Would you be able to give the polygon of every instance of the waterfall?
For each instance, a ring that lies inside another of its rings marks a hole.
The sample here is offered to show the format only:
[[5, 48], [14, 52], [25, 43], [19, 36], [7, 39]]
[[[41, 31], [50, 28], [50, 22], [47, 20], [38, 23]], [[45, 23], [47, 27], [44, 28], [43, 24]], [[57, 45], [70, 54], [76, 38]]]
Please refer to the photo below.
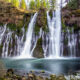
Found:
[[[19, 36], [15, 33], [16, 32], [9, 29], [7, 24], [3, 25], [5, 26], [0, 26], [0, 53], [1, 55], [0, 56], [4, 57], [2, 58], [7, 57], [5, 58], [9, 57], [13, 56], [12, 57], [20, 55], [21, 50], [22, 52], [22, 46], [24, 45], [22, 45], [24, 41], [24, 28], [22, 28], [22, 34], [21, 32], [22, 36]], [[14, 27], [15, 27], [15, 26], [14, 25]]]
[[59, 58], [60, 56], [60, 45], [61, 31], [61, 17], [60, 6], [60, 2], [58, 2], [58, 0], [56, 0], [57, 2], [56, 9], [57, 10], [53, 11], [53, 16], [52, 21], [49, 15], [49, 11], [47, 14], [48, 23], [49, 31], [49, 56], [47, 57], [52, 58]]
[[31, 48], [32, 42], [31, 44], [32, 38], [33, 30], [35, 23], [37, 15], [37, 13], [35, 13], [29, 24], [27, 33], [26, 34], [26, 39], [23, 50], [20, 56], [22, 58], [31, 58], [32, 57]]

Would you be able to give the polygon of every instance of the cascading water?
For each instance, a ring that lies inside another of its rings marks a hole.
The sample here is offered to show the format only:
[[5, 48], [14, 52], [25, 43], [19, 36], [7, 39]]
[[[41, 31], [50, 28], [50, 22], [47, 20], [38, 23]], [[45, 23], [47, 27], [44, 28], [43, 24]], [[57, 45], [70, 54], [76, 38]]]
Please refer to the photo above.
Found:
[[[60, 1], [58, 0], [56, 0], [57, 6], [56, 5], [56, 9], [57, 10], [53, 11], [53, 16], [52, 21], [49, 15], [49, 13], [47, 13], [48, 24], [49, 28], [49, 35], [50, 33], [49, 38], [49, 54], [48, 58], [59, 58], [60, 56], [60, 45], [61, 31], [61, 18], [60, 5]], [[58, 3], [58, 1], [59, 1], [59, 2]]]
[[0, 53], [2, 57], [7, 57], [16, 56], [20, 55], [21, 50], [22, 52], [22, 46], [24, 45], [22, 45], [24, 41], [24, 28], [21, 29], [23, 29], [22, 32], [22, 36], [18, 36], [15, 32], [10, 30], [7, 26], [7, 24], [3, 25], [5, 26], [0, 26]]
[[27, 33], [26, 34], [26, 41], [22, 52], [20, 56], [22, 58], [31, 58], [32, 57], [31, 48], [32, 42], [31, 44], [33, 30], [35, 23], [37, 15], [37, 13], [35, 13], [29, 24]]

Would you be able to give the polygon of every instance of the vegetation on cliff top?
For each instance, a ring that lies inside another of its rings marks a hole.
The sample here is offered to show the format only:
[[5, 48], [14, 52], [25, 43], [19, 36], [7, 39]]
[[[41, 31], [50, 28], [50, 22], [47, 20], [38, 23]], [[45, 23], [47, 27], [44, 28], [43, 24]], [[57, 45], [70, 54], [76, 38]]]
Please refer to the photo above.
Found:
[[78, 8], [79, 5], [78, 4], [79, 0], [70, 0], [70, 2], [68, 4], [68, 8], [71, 9], [78, 9], [79, 7]]

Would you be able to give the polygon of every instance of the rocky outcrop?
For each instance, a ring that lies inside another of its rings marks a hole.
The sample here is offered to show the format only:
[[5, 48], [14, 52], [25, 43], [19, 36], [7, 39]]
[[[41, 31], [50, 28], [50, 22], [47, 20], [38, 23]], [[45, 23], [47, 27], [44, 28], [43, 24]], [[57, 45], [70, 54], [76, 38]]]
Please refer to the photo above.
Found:
[[80, 30], [80, 9], [74, 10], [70, 10], [66, 8], [63, 8], [62, 11], [62, 21], [65, 25], [69, 27], [73, 27], [75, 31]]
[[[16, 24], [18, 26], [23, 26], [24, 25], [23, 20], [24, 22], [24, 18], [27, 18], [28, 15], [29, 17], [36, 11], [32, 11], [32, 12], [27, 10], [19, 9], [21, 8], [16, 8], [16, 7], [11, 4], [13, 3], [8, 3], [3, 0], [0, 0], [0, 23], [6, 24], [4, 23], [10, 24], [8, 23], [12, 24]], [[25, 16], [25, 15], [26, 15], [27, 16]]]
[[19, 24], [21, 20], [22, 22], [24, 15], [24, 13], [20, 11], [15, 7], [11, 5], [13, 4], [4, 2], [4, 0], [1, 0], [0, 3], [0, 23], [10, 23]]
[[42, 30], [46, 32], [47, 30], [47, 20], [46, 9], [44, 8], [40, 8], [38, 12], [38, 14], [36, 22], [35, 29], [34, 28], [35, 33], [38, 33], [41, 27], [42, 29]]
[[42, 47], [42, 38], [41, 38], [39, 39], [38, 39], [36, 47], [34, 50], [33, 55], [33, 57], [40, 58], [44, 58], [44, 53]]

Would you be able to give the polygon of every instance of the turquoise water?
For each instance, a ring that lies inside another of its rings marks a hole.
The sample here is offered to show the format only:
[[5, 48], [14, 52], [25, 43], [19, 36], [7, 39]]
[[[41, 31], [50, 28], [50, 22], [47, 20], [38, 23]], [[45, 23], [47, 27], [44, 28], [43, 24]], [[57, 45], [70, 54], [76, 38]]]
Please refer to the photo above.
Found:
[[55, 59], [54, 60], [50, 59], [13, 59], [10, 58], [6, 59], [0, 59], [4, 61], [2, 62], [4, 62], [7, 69], [12, 68], [16, 70], [21, 70], [25, 72], [27, 72], [33, 70], [37, 71], [40, 70], [44, 70], [48, 72], [50, 72], [56, 74], [69, 74], [67, 73], [72, 72], [79, 71], [80, 69], [80, 59], [57, 59], [59, 60]]

